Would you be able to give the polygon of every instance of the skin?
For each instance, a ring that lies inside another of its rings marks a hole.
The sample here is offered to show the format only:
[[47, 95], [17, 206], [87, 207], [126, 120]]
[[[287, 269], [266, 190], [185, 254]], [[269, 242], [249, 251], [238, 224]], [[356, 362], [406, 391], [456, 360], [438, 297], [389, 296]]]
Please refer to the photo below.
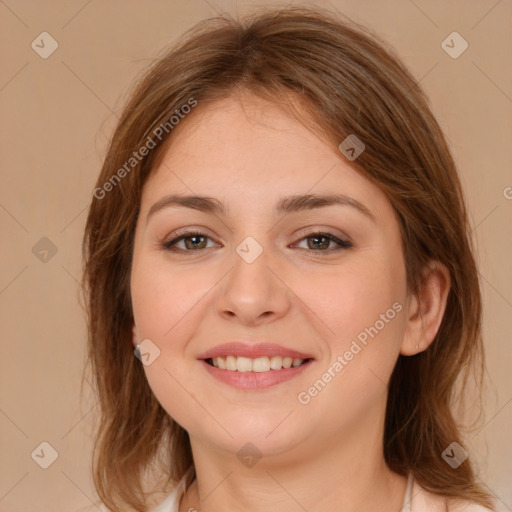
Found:
[[[144, 368], [151, 389], [166, 411], [189, 433], [197, 477], [180, 503], [180, 512], [192, 509], [204, 511], [313, 511], [328, 510], [387, 512], [401, 509], [407, 479], [389, 470], [383, 458], [382, 443], [388, 381], [399, 354], [412, 355], [428, 348], [441, 324], [449, 288], [449, 272], [439, 263], [427, 272], [424, 287], [417, 296], [408, 294], [399, 226], [389, 199], [315, 133], [281, 108], [246, 92], [199, 106], [173, 130], [172, 143], [145, 185], [135, 234], [131, 284], [134, 318], [133, 345], [149, 338], [160, 350], [159, 358]], [[314, 355], [315, 360], [306, 371], [293, 379], [264, 390], [237, 391], [209, 375], [196, 358], [207, 349], [232, 340], [270, 341]], [[397, 301], [403, 308], [306, 406], [298, 402], [297, 395], [312, 386], [363, 330], [374, 324]], [[322, 194], [334, 192], [350, 196], [364, 204], [375, 215], [375, 222], [351, 207], [337, 205], [275, 217], [271, 209], [281, 197], [296, 194]], [[164, 208], [147, 219], [150, 207], [169, 193], [209, 195], [223, 202], [229, 211], [223, 216], [184, 207]], [[178, 241], [179, 255], [161, 247], [178, 228], [197, 228], [209, 238]], [[261, 245], [263, 253], [249, 265], [235, 249], [249, 235]], [[236, 453], [248, 442], [252, 442], [263, 456], [252, 468], [241, 463]], [[354, 247], [337, 250], [337, 243], [309, 238], [320, 230], [351, 241]]]

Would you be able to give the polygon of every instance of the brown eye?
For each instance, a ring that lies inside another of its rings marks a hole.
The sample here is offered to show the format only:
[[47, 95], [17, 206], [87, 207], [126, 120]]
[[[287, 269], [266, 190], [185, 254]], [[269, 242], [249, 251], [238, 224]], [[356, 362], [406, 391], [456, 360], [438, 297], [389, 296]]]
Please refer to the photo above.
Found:
[[332, 239], [329, 238], [323, 235], [315, 235], [317, 236], [313, 236], [307, 237], [308, 243], [308, 247], [312, 249], [328, 249]]
[[[353, 246], [350, 242], [342, 240], [329, 233], [313, 233], [301, 239], [300, 242], [307, 240], [307, 248], [315, 252], [330, 252], [349, 248]], [[329, 249], [331, 242], [338, 245], [338, 247], [333, 249]]]
[[[197, 232], [188, 232], [190, 233], [185, 233], [164, 243], [163, 246], [166, 250], [173, 251], [193, 252], [194, 251], [205, 249], [207, 248], [206, 244], [209, 237], [203, 233]], [[184, 241], [184, 247], [178, 247], [178, 243]]]
[[[200, 232], [188, 232], [163, 243], [162, 246], [166, 250], [174, 252], [195, 252], [207, 249], [207, 241], [212, 239], [205, 234]], [[329, 233], [314, 233], [302, 238], [300, 242], [306, 240], [308, 244], [306, 248], [313, 252], [326, 253], [334, 252], [352, 247], [352, 243], [340, 239]], [[332, 243], [339, 247], [330, 248]], [[183, 243], [181, 247], [177, 244]]]

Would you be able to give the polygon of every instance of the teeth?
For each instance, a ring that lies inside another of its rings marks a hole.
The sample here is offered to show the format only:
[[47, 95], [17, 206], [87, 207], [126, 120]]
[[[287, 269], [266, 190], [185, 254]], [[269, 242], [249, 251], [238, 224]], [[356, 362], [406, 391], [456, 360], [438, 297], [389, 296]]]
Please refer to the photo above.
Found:
[[243, 357], [228, 356], [224, 358], [220, 357], [212, 358], [212, 362], [213, 366], [218, 368], [232, 371], [247, 372], [266, 372], [272, 370], [279, 370], [283, 368], [298, 367], [305, 361], [302, 359], [278, 356], [266, 357], [259, 357], [254, 359]]
[[[236, 371], [237, 369], [237, 358], [233, 356], [227, 356], [225, 362], [225, 369], [227, 370]], [[218, 359], [222, 359], [221, 357], [217, 358], [217, 365], [218, 363]]]
[[280, 356], [274, 356], [270, 358], [270, 368], [274, 370], [278, 370], [282, 368], [283, 366], [283, 358]]
[[238, 371], [241, 372], [249, 372], [253, 370], [253, 364], [251, 359], [250, 358], [242, 357], [237, 357], [236, 362], [236, 366]]
[[251, 362], [252, 364], [252, 371], [257, 372], [265, 372], [270, 370], [270, 361], [268, 357], [261, 357], [255, 359]]

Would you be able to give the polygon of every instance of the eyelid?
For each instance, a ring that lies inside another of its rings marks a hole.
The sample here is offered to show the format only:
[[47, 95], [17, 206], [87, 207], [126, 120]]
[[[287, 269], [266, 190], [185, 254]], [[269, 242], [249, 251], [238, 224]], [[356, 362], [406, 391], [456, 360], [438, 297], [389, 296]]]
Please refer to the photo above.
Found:
[[[296, 233], [294, 237], [300, 237], [301, 239], [306, 236], [311, 236], [317, 234], [324, 233], [327, 235], [331, 235], [340, 238], [349, 243], [353, 243], [351, 237], [335, 228], [329, 227], [318, 227], [315, 225], [302, 228]], [[180, 228], [174, 231], [165, 237], [164, 243], [183, 235], [198, 235], [207, 236], [215, 240], [215, 236], [211, 235], [208, 229], [201, 227], [200, 228], [191, 226], [193, 227]], [[337, 231], [338, 234], [331, 233], [332, 230]]]
[[[201, 236], [209, 239], [213, 241], [218, 244], [219, 243], [215, 241], [215, 237], [211, 236], [206, 229], [202, 228], [182, 228], [173, 232], [164, 238], [163, 242], [160, 245], [167, 249], [172, 241], [175, 245], [175, 243], [185, 238], [196, 236]], [[192, 251], [181, 251], [184, 252], [194, 252]]]
[[301, 239], [305, 237], [310, 236], [321, 234], [332, 236], [339, 239], [343, 242], [345, 242], [353, 245], [353, 241], [351, 237], [346, 234], [338, 229], [331, 227], [325, 226], [320, 228], [319, 225], [311, 225], [313, 226], [308, 226], [299, 230], [295, 236]]
[[[316, 229], [310, 226], [299, 231], [294, 238], [297, 240], [290, 245], [293, 247], [302, 242], [308, 238], [317, 237], [323, 237], [335, 243], [337, 247], [326, 250], [321, 250], [317, 251], [309, 249], [299, 248], [304, 251], [312, 253], [329, 254], [336, 253], [353, 247], [353, 243], [350, 237], [344, 235], [336, 235], [328, 230], [333, 228], [324, 229], [318, 228]], [[217, 244], [215, 237], [210, 236], [207, 232], [208, 230], [201, 228], [183, 228], [177, 230], [166, 237], [160, 245], [162, 248], [170, 252], [185, 254], [195, 252], [200, 253], [212, 247], [208, 247], [196, 250], [175, 249], [171, 248], [184, 239], [195, 236], [203, 237], [212, 241]]]
[[333, 242], [338, 246], [327, 250], [314, 251], [314, 250], [299, 248], [309, 253], [315, 253], [328, 255], [352, 248], [354, 246], [350, 240], [345, 240], [327, 231], [322, 231], [318, 230], [320, 231], [315, 231], [305, 234], [305, 236], [300, 236], [297, 241], [292, 246], [296, 246], [305, 240], [309, 238], [317, 237], [321, 237], [326, 238], [329, 242]]

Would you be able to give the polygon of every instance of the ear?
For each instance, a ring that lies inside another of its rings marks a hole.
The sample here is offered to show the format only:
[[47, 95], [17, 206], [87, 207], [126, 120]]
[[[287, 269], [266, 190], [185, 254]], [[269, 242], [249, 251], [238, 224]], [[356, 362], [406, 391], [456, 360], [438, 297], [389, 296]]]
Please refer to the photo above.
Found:
[[431, 261], [424, 271], [421, 284], [417, 295], [412, 295], [408, 301], [407, 314], [407, 323], [401, 345], [400, 354], [407, 356], [414, 355], [427, 349], [433, 341], [441, 324], [445, 310], [451, 282], [450, 273], [447, 267], [438, 261]]

